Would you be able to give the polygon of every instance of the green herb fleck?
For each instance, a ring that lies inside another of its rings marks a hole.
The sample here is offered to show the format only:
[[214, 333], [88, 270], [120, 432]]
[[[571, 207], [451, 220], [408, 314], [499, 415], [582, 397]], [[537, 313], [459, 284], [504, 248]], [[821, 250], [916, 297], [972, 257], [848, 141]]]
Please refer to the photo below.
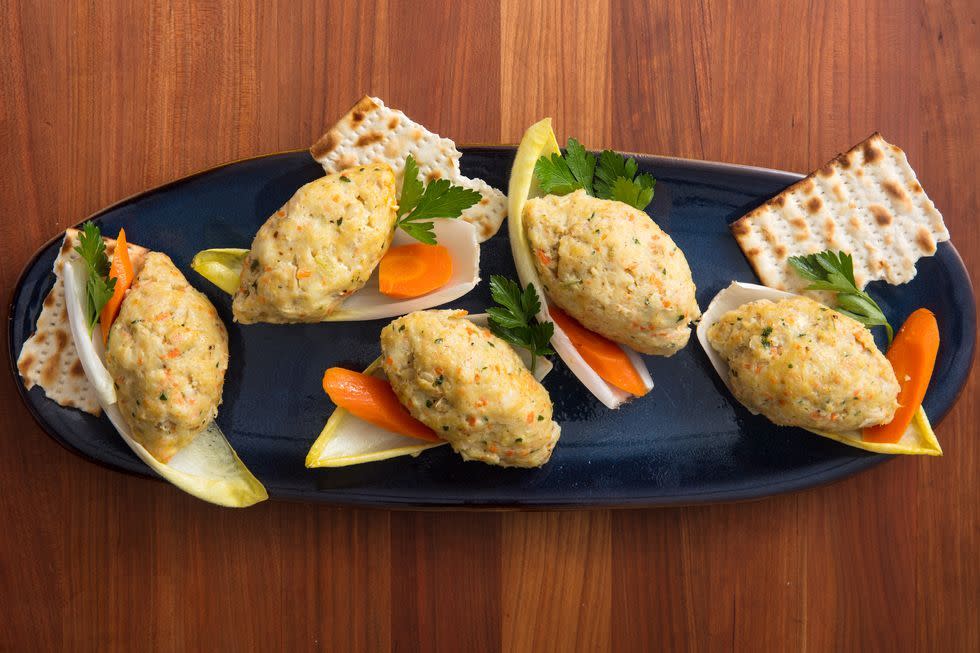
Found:
[[771, 326], [767, 326], [762, 330], [761, 337], [761, 342], [764, 347], [769, 348], [771, 347], [771, 342], [769, 338], [772, 333], [773, 329]]

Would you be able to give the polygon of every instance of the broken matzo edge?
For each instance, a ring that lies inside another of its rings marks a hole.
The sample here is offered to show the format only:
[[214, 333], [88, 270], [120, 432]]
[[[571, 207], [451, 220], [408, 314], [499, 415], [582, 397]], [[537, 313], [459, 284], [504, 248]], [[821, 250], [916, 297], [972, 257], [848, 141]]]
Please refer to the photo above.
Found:
[[[62, 406], [72, 407], [97, 416], [102, 412], [95, 390], [86, 377], [80, 361], [71, 335], [65, 301], [63, 274], [65, 264], [80, 257], [75, 249], [79, 242], [79, 232], [74, 229], [67, 229], [54, 265], [55, 283], [43, 301], [42, 310], [38, 318], [34, 333], [25, 341], [17, 361], [17, 367], [25, 386], [29, 390], [36, 385], [43, 389], [47, 397]], [[129, 252], [135, 270], [139, 270], [147, 250], [129, 243]], [[107, 256], [111, 259], [116, 243], [114, 239], [104, 238]]]
[[382, 161], [390, 165], [395, 172], [400, 187], [406, 158], [409, 154], [413, 155], [426, 182], [444, 177], [456, 185], [475, 190], [483, 196], [479, 202], [462, 213], [461, 218], [475, 225], [480, 242], [494, 236], [507, 214], [507, 197], [480, 179], [470, 179], [460, 174], [459, 161], [461, 155], [453, 141], [433, 133], [411, 120], [401, 111], [387, 107], [380, 99], [366, 96], [360, 100], [309, 149], [313, 157], [330, 174], [353, 166]]
[[950, 239], [941, 215], [920, 185], [902, 149], [888, 143], [877, 132], [733, 223], [730, 228], [763, 285], [786, 291], [802, 291], [809, 283], [794, 272], [787, 259], [830, 249], [852, 254], [856, 283], [862, 289], [871, 281], [884, 279], [891, 284], [905, 283], [915, 276], [917, 259], [935, 254], [938, 243]]

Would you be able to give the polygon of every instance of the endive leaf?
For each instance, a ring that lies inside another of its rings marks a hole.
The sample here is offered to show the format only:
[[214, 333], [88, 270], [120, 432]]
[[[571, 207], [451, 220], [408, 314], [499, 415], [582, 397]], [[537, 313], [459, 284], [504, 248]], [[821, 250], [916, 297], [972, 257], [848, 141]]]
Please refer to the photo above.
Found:
[[238, 288], [243, 262], [249, 250], [232, 248], [224, 248], [220, 249], [209, 249], [197, 253], [192, 260], [191, 267], [199, 274], [230, 295], [234, 295]]
[[[452, 275], [445, 285], [425, 295], [407, 299], [395, 299], [381, 293], [379, 289], [378, 270], [374, 270], [367, 284], [344, 301], [326, 321], [355, 321], [392, 318], [415, 311], [433, 308], [462, 297], [480, 283], [479, 272], [480, 249], [476, 229], [471, 223], [460, 220], [435, 220], [433, 226], [438, 243], [450, 249], [453, 263]], [[190, 263], [193, 269], [230, 295], [234, 295], [238, 288], [242, 265], [249, 250], [239, 249], [210, 249], [199, 252]], [[394, 233], [392, 247], [417, 243], [413, 237], [399, 229]]]
[[[707, 338], [707, 330], [726, 313], [746, 303], [763, 299], [778, 301], [796, 296], [791, 293], [753, 284], [738, 282], [732, 282], [730, 286], [718, 293], [704, 312], [697, 329], [697, 338], [722, 381], [728, 386], [728, 363], [710, 344]], [[914, 419], [898, 442], [890, 443], [864, 442], [860, 431], [833, 433], [810, 429], [806, 430], [851, 446], [878, 453], [920, 455], [942, 455], [942, 451], [924, 409], [920, 406]]]
[[[447, 444], [443, 442], [433, 443], [399, 434], [376, 426], [351, 414], [345, 409], [338, 407], [333, 412], [308, 454], [305, 463], [307, 467], [340, 467], [382, 460], [405, 455], [418, 456], [422, 451]], [[552, 368], [552, 364], [546, 358], [539, 358], [534, 373], [535, 379], [542, 380]], [[380, 357], [368, 366], [363, 373], [385, 378]], [[488, 317], [483, 314], [467, 316], [475, 324], [486, 327]], [[526, 350], [515, 349], [526, 366], [530, 367], [530, 356]]]
[[[266, 490], [241, 461], [216, 424], [212, 423], [190, 443], [175, 454], [167, 464], [159, 461], [134, 439], [116, 403], [115, 396], [99, 390], [99, 401], [111, 422], [125, 442], [141, 460], [162, 477], [189, 494], [209, 502], [228, 507], [247, 507], [268, 498]], [[87, 272], [78, 260], [66, 265], [64, 277], [67, 310], [74, 342], [87, 377], [98, 388], [97, 379], [108, 378], [111, 387], [112, 379], [102, 360], [102, 353], [95, 348], [102, 341], [100, 336], [90, 337], [84, 323], [84, 310], [80, 300], [84, 297], [85, 276]]]
[[[516, 154], [510, 177], [508, 193], [508, 227], [511, 247], [517, 273], [522, 285], [532, 284], [541, 300], [541, 307], [537, 314], [539, 321], [552, 321], [548, 312], [548, 300], [532, 259], [531, 249], [523, 225], [523, 210], [528, 199], [542, 194], [534, 173], [536, 163], [541, 157], [560, 152], [549, 117], [529, 126], [523, 137]], [[550, 344], [573, 373], [598, 400], [609, 408], [616, 408], [633, 396], [603, 380], [583, 359], [562, 329], [556, 324]], [[620, 345], [648, 389], [654, 386], [646, 366], [639, 354], [630, 348]]]

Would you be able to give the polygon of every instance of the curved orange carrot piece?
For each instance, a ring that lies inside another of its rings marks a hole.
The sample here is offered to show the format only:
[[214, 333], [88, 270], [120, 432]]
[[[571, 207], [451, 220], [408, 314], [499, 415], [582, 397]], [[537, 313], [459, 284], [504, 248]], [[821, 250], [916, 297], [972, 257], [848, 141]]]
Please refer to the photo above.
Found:
[[642, 379], [627, 355], [617, 344], [598, 334], [588, 330], [572, 318], [556, 307], [549, 306], [548, 311], [553, 320], [569, 338], [576, 349], [590, 367], [604, 380], [616, 387], [636, 396], [643, 396], [649, 391]]
[[865, 428], [862, 432], [863, 440], [869, 442], [892, 443], [899, 441], [921, 405], [932, 376], [939, 346], [939, 334], [937, 322], [933, 313], [927, 309], [921, 308], [913, 312], [900, 329], [886, 355], [892, 366], [901, 387], [898, 397], [900, 405], [892, 421], [887, 424]]
[[104, 344], [107, 343], [110, 328], [118, 313], [126, 291], [132, 283], [134, 274], [128, 251], [128, 246], [124, 229], [120, 229], [116, 244], [110, 264], [109, 277], [116, 280], [112, 297], [108, 301], [101, 310], [100, 323]]
[[379, 288], [381, 293], [394, 298], [409, 298], [423, 295], [439, 288], [446, 284], [452, 276], [453, 264], [450, 252], [445, 246], [417, 243], [391, 248], [382, 259], [379, 266]]
[[412, 417], [398, 399], [388, 382], [383, 379], [338, 367], [326, 369], [323, 379], [323, 388], [335, 404], [367, 422], [396, 433], [432, 442], [441, 441], [429, 427]]

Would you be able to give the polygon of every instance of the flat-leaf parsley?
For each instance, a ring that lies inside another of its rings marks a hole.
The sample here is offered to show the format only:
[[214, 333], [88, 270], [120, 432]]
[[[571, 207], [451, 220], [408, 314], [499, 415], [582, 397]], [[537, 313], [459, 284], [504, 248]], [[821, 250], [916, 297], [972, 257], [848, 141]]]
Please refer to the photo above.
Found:
[[531, 372], [535, 369], [537, 357], [549, 355], [554, 353], [550, 346], [550, 340], [554, 333], [554, 324], [550, 322], [538, 323], [535, 317], [540, 310], [540, 301], [533, 285], [529, 283], [523, 291], [518, 283], [499, 275], [492, 275], [490, 282], [491, 297], [499, 305], [486, 309], [489, 316], [489, 328], [493, 333], [508, 343], [528, 350], [532, 355]]
[[565, 156], [558, 153], [540, 157], [535, 165], [535, 175], [542, 190], [547, 194], [564, 195], [580, 189], [597, 198], [621, 201], [641, 210], [645, 209], [652, 200], [656, 181], [649, 173], [638, 173], [638, 165], [635, 159], [625, 157], [611, 150], [605, 150], [597, 157], [590, 153], [574, 138], [568, 138]]
[[434, 180], [425, 186], [419, 178], [419, 169], [413, 156], [409, 155], [406, 160], [402, 190], [399, 202], [397, 226], [415, 239], [433, 246], [436, 242], [432, 219], [454, 219], [460, 217], [461, 213], [478, 202], [482, 196], [477, 191], [453, 185], [449, 180], [443, 179]]

